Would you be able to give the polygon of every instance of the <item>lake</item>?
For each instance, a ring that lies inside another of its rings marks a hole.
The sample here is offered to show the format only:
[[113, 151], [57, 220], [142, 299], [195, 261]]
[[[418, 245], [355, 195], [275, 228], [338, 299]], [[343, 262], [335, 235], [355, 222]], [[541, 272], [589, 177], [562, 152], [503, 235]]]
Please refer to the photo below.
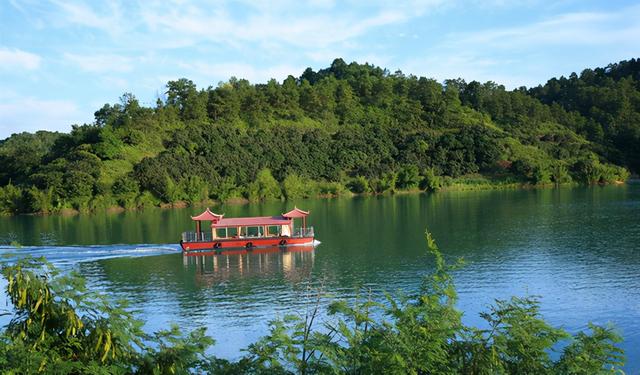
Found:
[[[240, 350], [267, 332], [268, 320], [307, 308], [307, 289], [320, 286], [333, 298], [352, 298], [360, 292], [381, 300], [385, 291], [414, 291], [434, 264], [425, 251], [424, 228], [430, 229], [447, 259], [465, 258], [466, 265], [454, 273], [465, 323], [482, 325], [478, 312], [486, 311], [496, 298], [505, 299], [511, 296], [540, 295], [545, 319], [572, 332], [584, 329], [590, 321], [599, 324], [614, 323], [624, 337], [628, 373], [639, 373], [640, 369], [640, 183], [620, 186], [494, 191], [458, 192], [335, 199], [301, 200], [294, 204], [312, 213], [309, 219], [321, 244], [312, 251], [294, 251], [195, 257], [183, 257], [177, 244], [181, 232], [194, 229], [189, 217], [200, 212], [202, 208], [173, 209], [72, 216], [34, 216], [0, 217], [0, 243], [18, 242], [24, 245], [20, 252], [44, 255], [60, 267], [76, 269], [87, 278], [89, 287], [129, 300], [148, 330], [156, 330], [174, 322], [185, 328], [205, 326], [217, 342], [213, 353], [230, 358], [238, 357]], [[226, 213], [226, 217], [278, 214], [292, 208], [294, 202], [278, 202], [253, 205], [213, 207], [213, 211]], [[2, 245], [0, 252], [15, 251]]]

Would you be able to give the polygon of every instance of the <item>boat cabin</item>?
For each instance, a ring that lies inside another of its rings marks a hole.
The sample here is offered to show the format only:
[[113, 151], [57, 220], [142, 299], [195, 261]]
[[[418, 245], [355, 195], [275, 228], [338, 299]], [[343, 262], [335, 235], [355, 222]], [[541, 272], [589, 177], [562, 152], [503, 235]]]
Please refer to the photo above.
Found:
[[[307, 228], [306, 218], [310, 213], [296, 208], [286, 213], [275, 216], [225, 218], [223, 214], [216, 214], [208, 208], [200, 214], [191, 218], [195, 223], [195, 232], [183, 232], [183, 249], [191, 248], [198, 242], [198, 248], [209, 245], [213, 248], [228, 247], [250, 247], [275, 244], [280, 245], [305, 243], [313, 240], [313, 228]], [[301, 221], [298, 228], [294, 226], [296, 218]], [[208, 222], [210, 231], [205, 228]]]

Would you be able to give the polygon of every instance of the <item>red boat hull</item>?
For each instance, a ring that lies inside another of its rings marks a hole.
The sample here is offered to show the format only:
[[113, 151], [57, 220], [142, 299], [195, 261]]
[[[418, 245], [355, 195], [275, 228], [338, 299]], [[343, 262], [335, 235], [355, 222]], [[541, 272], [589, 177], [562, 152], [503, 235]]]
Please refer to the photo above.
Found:
[[236, 249], [214, 250], [209, 249], [193, 251], [183, 251], [183, 255], [192, 257], [226, 255], [243, 255], [251, 253], [252, 254], [268, 254], [280, 252], [284, 250], [289, 253], [296, 253], [313, 252], [316, 248], [312, 245], [290, 245], [283, 247], [270, 247], [254, 248], [249, 250], [240, 248]]
[[239, 238], [219, 239], [214, 241], [180, 242], [183, 252], [199, 252], [205, 250], [215, 250], [219, 251], [237, 249], [248, 249], [268, 247], [310, 245], [314, 242], [314, 237], [264, 237], [260, 238]]

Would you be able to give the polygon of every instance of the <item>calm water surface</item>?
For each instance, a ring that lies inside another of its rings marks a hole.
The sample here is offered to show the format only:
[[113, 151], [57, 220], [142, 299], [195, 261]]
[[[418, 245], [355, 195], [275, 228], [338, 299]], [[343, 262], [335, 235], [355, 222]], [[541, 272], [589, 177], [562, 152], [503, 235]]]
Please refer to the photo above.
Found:
[[[59, 266], [76, 269], [88, 278], [90, 287], [127, 299], [147, 323], [147, 329], [156, 330], [174, 321], [184, 327], [206, 326], [217, 341], [214, 354], [231, 358], [237, 357], [242, 349], [267, 332], [267, 321], [278, 316], [306, 308], [305, 293], [309, 285], [321, 285], [335, 298], [351, 298], [359, 291], [370, 291], [378, 299], [385, 291], [414, 290], [432, 267], [432, 261], [425, 251], [423, 232], [428, 226], [448, 259], [464, 257], [467, 265], [454, 273], [465, 323], [478, 325], [482, 323], [478, 316], [497, 298], [528, 295], [542, 295], [542, 311], [547, 320], [572, 332], [586, 328], [588, 322], [615, 324], [623, 334], [629, 373], [640, 373], [640, 184], [630, 184], [625, 186], [508, 191], [467, 192], [346, 199], [296, 201], [299, 207], [312, 210], [310, 220], [321, 243], [314, 251], [305, 251], [183, 258], [176, 243], [182, 230], [193, 230], [189, 217], [201, 209], [159, 210], [69, 217], [49, 216], [0, 217], [0, 244], [17, 241], [26, 246], [18, 251], [46, 256]], [[214, 207], [228, 216], [271, 215], [290, 209], [293, 204], [279, 202], [260, 205]], [[7, 246], [0, 247], [0, 252], [14, 251]]]

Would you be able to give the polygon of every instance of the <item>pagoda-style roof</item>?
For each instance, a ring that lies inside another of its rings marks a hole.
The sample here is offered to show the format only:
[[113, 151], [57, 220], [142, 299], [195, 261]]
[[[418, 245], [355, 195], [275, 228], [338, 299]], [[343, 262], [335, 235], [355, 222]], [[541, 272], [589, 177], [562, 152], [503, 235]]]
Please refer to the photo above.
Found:
[[216, 222], [212, 222], [211, 227], [214, 228], [232, 227], [263, 226], [267, 225], [268, 226], [287, 225], [292, 224], [290, 220], [282, 216], [266, 216], [262, 217], [245, 217], [231, 218], [221, 219]]
[[301, 210], [296, 207], [294, 207], [294, 209], [286, 213], [282, 214], [283, 217], [288, 218], [303, 218], [309, 215], [309, 213], [310, 212]]
[[208, 207], [204, 212], [196, 216], [191, 216], [192, 220], [197, 221], [209, 221], [216, 222], [222, 219], [224, 215], [225, 214], [219, 214], [213, 213]]

